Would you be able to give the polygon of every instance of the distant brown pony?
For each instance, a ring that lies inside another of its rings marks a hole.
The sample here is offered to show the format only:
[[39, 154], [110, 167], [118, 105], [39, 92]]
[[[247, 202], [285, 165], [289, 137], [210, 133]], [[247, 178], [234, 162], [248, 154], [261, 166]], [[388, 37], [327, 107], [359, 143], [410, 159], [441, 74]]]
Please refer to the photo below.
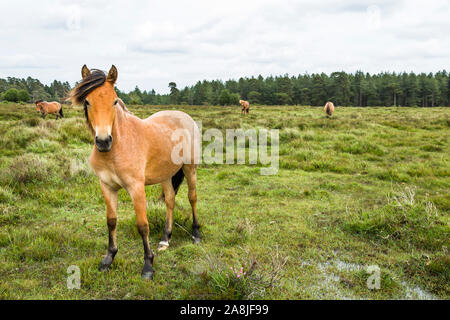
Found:
[[[96, 69], [90, 70], [84, 65], [82, 69], [82, 80], [71, 93], [71, 99], [74, 105], [84, 105], [84, 113], [89, 127], [94, 139], [94, 145], [90, 159], [91, 165], [99, 179], [106, 204], [107, 225], [109, 232], [109, 244], [106, 256], [102, 259], [99, 270], [108, 270], [118, 250], [116, 238], [117, 210], [118, 190], [124, 188], [131, 196], [135, 210], [137, 228], [142, 238], [144, 250], [144, 265], [141, 276], [146, 279], [151, 279], [153, 275], [153, 254], [148, 241], [149, 228], [148, 224], [145, 185], [161, 184], [163, 190], [166, 207], [166, 223], [164, 233], [158, 249], [163, 251], [168, 247], [172, 232], [172, 215], [177, 191], [185, 175], [188, 183], [188, 197], [192, 208], [193, 220], [193, 230], [192, 237], [195, 243], [201, 242], [196, 206], [197, 197], [196, 190], [196, 173], [200, 148], [200, 134], [198, 126], [190, 116], [180, 111], [160, 111], [143, 120], [131, 114], [117, 96], [114, 87], [118, 74], [117, 70], [113, 65], [108, 74]], [[184, 145], [179, 149], [181, 140]]]
[[328, 116], [332, 116], [332, 115], [334, 111], [334, 104], [332, 102], [329, 101], [325, 104], [324, 109], [324, 110], [327, 115]]
[[241, 103], [242, 109], [242, 113], [244, 114], [248, 114], [249, 112], [249, 102], [244, 100], [239, 100], [240, 105]]
[[64, 117], [62, 107], [60, 103], [55, 101], [51, 102], [44, 101], [42, 100], [37, 100], [36, 102], [35, 100], [36, 107], [36, 111], [40, 112], [42, 116], [42, 118], [46, 118], [47, 114], [54, 114], [56, 115], [56, 119]]

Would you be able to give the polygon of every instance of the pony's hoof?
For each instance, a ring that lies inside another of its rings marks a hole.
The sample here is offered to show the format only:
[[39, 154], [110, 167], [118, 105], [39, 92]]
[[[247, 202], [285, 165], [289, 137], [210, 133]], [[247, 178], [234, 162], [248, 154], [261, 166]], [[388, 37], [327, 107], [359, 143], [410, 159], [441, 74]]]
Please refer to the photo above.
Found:
[[201, 242], [201, 238], [199, 237], [192, 236], [194, 237], [192, 237], [194, 244], [200, 244]]
[[114, 257], [117, 251], [113, 252], [115, 253], [109, 253], [104, 257], [100, 263], [99, 267], [99, 271], [109, 271], [109, 269], [113, 262]]
[[110, 267], [110, 266], [111, 265], [107, 264], [100, 263], [98, 270], [102, 272], [108, 272]]
[[141, 279], [148, 280], [152, 280], [154, 272], [153, 268], [152, 270], [148, 271], [143, 271], [141, 277], [143, 278]]
[[157, 248], [158, 251], [162, 251], [166, 250], [169, 246], [169, 243], [166, 241], [161, 241], [158, 246], [158, 250]]
[[152, 280], [154, 272], [145, 272], [147, 273], [142, 273], [142, 279], [147, 280]]

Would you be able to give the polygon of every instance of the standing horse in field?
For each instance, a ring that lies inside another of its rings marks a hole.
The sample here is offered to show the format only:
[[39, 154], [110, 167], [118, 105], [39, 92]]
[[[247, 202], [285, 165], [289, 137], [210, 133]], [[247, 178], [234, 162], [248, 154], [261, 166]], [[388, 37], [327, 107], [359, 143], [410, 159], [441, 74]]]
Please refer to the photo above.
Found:
[[243, 114], [248, 114], [249, 112], [249, 102], [244, 100], [239, 100], [240, 105], [241, 103], [242, 108], [242, 110], [241, 108]]
[[324, 110], [327, 115], [331, 117], [334, 111], [334, 104], [332, 102], [328, 101], [328, 103], [327, 101], [324, 107]]
[[55, 101], [51, 102], [44, 101], [42, 100], [37, 100], [36, 102], [35, 100], [36, 107], [36, 111], [40, 112], [42, 114], [42, 118], [45, 119], [48, 113], [49, 114], [54, 114], [56, 115], [56, 119], [64, 117], [62, 107], [60, 103]]
[[[91, 166], [100, 180], [100, 185], [106, 204], [107, 225], [109, 232], [109, 244], [106, 256], [102, 259], [99, 269], [105, 271], [109, 269], [118, 250], [116, 236], [118, 190], [124, 188], [131, 196], [136, 216], [137, 229], [142, 238], [144, 250], [144, 265], [141, 276], [145, 279], [151, 279], [153, 275], [153, 261], [154, 255], [150, 247], [148, 237], [149, 232], [145, 185], [161, 184], [163, 190], [166, 207], [166, 225], [158, 250], [164, 250], [168, 248], [172, 232], [173, 212], [176, 193], [185, 176], [188, 184], [188, 197], [192, 208], [193, 220], [193, 239], [195, 243], [201, 242], [196, 206], [197, 199], [196, 188], [196, 170], [199, 162], [200, 144], [200, 134], [198, 126], [190, 116], [180, 111], [160, 111], [143, 120], [131, 114], [117, 96], [114, 87], [118, 74], [116, 67], [112, 66], [108, 74], [96, 69], [90, 70], [84, 65], [82, 69], [82, 81], [72, 90], [70, 98], [74, 105], [83, 105], [86, 120], [94, 139], [94, 145], [90, 159]], [[180, 149], [180, 139], [184, 143]]]

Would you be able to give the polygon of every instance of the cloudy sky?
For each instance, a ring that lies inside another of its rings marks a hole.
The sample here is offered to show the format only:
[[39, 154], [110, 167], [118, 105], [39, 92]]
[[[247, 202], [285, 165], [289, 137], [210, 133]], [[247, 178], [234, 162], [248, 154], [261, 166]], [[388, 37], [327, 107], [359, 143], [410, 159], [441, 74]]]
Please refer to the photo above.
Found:
[[14, 1], [0, 2], [0, 77], [36, 77], [46, 84], [56, 79], [73, 83], [79, 79], [82, 64], [105, 70], [115, 63], [119, 71], [118, 88], [131, 91], [137, 84], [141, 89], [154, 89], [162, 93], [168, 92], [168, 83], [173, 80], [180, 87], [195, 84], [196, 80], [238, 78], [242, 76], [272, 75], [323, 72], [364, 70], [368, 72], [397, 71], [432, 72], [450, 68], [450, 0], [418, 1], [333, 0], [325, 1], [251, 1], [247, 0], [207, 1], [120, 1], [110, 0], [88, 1]]

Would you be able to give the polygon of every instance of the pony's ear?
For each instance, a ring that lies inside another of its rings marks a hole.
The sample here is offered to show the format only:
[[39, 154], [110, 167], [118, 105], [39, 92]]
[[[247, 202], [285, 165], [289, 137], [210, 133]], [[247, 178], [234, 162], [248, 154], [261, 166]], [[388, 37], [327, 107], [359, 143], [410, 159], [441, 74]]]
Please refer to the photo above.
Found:
[[118, 76], [118, 72], [115, 66], [113, 64], [111, 68], [112, 69], [110, 69], [106, 79], [106, 81], [111, 82], [113, 85], [116, 81]]
[[90, 71], [86, 65], [87, 64], [83, 65], [81, 72], [82, 76], [82, 79], [84, 79], [88, 76], [89, 76], [91, 72]]

